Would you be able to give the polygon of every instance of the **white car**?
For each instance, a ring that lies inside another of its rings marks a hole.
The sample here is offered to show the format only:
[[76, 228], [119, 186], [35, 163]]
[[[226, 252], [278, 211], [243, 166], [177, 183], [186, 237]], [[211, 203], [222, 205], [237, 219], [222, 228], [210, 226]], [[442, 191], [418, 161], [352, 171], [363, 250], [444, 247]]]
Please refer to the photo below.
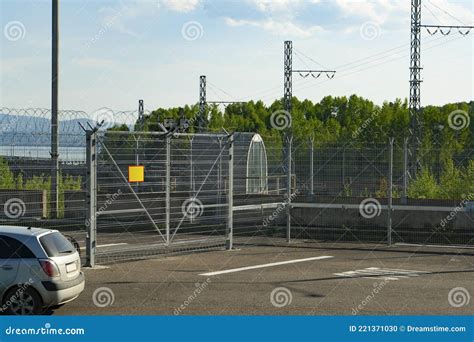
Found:
[[80, 257], [75, 247], [59, 231], [29, 227], [6, 226], [0, 226], [0, 313], [19, 315], [31, 315], [43, 313], [46, 308], [54, 307], [73, 300], [84, 290], [85, 282], [84, 275], [81, 270]]

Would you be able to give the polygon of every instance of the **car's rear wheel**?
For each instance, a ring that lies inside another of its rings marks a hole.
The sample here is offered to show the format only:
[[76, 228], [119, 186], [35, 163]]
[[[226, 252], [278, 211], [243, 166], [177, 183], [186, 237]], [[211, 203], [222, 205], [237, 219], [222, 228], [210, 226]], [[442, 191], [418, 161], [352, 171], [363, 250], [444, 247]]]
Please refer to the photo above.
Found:
[[21, 287], [17, 287], [11, 289], [6, 293], [3, 306], [6, 308], [6, 313], [10, 315], [36, 315], [41, 313], [43, 304], [41, 298], [35, 290], [31, 288], [22, 289]]

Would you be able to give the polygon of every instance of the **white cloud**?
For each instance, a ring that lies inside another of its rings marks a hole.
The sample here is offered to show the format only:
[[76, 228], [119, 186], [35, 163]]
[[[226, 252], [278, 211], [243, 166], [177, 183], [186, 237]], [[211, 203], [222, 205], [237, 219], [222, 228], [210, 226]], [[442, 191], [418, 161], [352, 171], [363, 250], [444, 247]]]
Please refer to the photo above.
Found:
[[303, 3], [302, 0], [246, 0], [251, 4], [256, 7], [259, 11], [264, 12], [284, 12], [291, 11], [294, 9], [296, 9]]
[[[347, 18], [353, 16], [363, 19], [371, 20], [381, 24], [387, 22], [396, 21], [401, 23], [400, 19], [405, 18], [409, 19], [410, 11], [411, 10], [410, 1], [404, 0], [335, 0], [335, 3]], [[459, 19], [468, 25], [473, 22], [473, 11], [464, 5], [448, 0], [427, 0], [422, 2], [422, 20], [435, 24], [459, 24], [455, 18]]]
[[190, 12], [194, 10], [199, 6], [200, 2], [200, 0], [159, 0], [159, 5], [161, 5], [165, 8], [173, 11], [180, 12]]
[[245, 20], [237, 20], [230, 18], [224, 18], [227, 25], [235, 27], [242, 26], [251, 26], [255, 27], [260, 28], [273, 34], [280, 36], [287, 36], [303, 38], [307, 38], [313, 36], [317, 32], [323, 31], [321, 27], [317, 26], [303, 27], [294, 23], [290, 21], [280, 21], [272, 19], [267, 19], [259, 21]]
[[374, 21], [378, 23], [385, 23], [389, 18], [393, 18], [397, 12], [402, 12], [409, 13], [410, 9], [410, 5], [408, 1], [378, 0], [335, 0], [336, 4], [346, 17], [354, 16], [362, 19], [366, 19]]

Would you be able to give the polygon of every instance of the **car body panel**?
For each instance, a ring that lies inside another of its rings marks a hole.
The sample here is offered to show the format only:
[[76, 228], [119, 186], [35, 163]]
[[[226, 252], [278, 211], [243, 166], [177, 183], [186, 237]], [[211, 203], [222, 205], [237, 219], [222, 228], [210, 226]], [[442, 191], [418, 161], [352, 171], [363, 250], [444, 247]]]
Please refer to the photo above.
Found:
[[[50, 257], [39, 239], [49, 234], [61, 234], [57, 231], [38, 228], [19, 227], [9, 226], [0, 226], [0, 237], [9, 237], [17, 240], [26, 246], [35, 256], [31, 258], [0, 258], [0, 300], [4, 301], [6, 292], [13, 287], [31, 287], [35, 289], [42, 299], [44, 306], [54, 306], [66, 303], [78, 297], [80, 293], [84, 290], [85, 284], [84, 274], [81, 270], [80, 258], [78, 253], [74, 248], [66, 253], [60, 254]], [[47, 259], [55, 263], [59, 271], [59, 276], [55, 277], [49, 277], [43, 270], [40, 263], [40, 259]], [[1, 265], [8, 266], [7, 269], [2, 269]], [[43, 284], [49, 284], [48, 289]]]

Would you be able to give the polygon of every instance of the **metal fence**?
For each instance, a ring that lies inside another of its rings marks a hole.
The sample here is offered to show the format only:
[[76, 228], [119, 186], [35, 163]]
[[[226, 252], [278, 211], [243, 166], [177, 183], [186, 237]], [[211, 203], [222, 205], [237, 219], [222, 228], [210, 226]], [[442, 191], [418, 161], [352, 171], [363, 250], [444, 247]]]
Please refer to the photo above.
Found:
[[[50, 156], [41, 154], [31, 154], [38, 151], [24, 145], [25, 155], [0, 153], [0, 204], [2, 209], [0, 213], [0, 225], [32, 226], [60, 230], [83, 246], [85, 241], [86, 231], [84, 225], [86, 218], [86, 168], [85, 159], [78, 154], [67, 159], [60, 159], [59, 166], [58, 191], [51, 190], [51, 175], [52, 165]], [[43, 134], [39, 137], [35, 137], [30, 133], [30, 139], [48, 139], [49, 137]], [[85, 150], [80, 151], [85, 154]]]
[[89, 263], [94, 264], [94, 258], [112, 260], [138, 258], [156, 254], [215, 247], [223, 247], [226, 242], [227, 216], [228, 218], [229, 147], [228, 136], [224, 134], [204, 134], [119, 132], [100, 132], [88, 131], [87, 135], [88, 147], [87, 161], [90, 174], [88, 181], [89, 196], [88, 223], [89, 237], [87, 246]]
[[[393, 244], [399, 243], [459, 245], [472, 246], [474, 241], [474, 197], [472, 179], [464, 184], [466, 191], [457, 198], [444, 189], [442, 184], [437, 188], [439, 193], [430, 197], [429, 186], [421, 181], [422, 174], [410, 175], [407, 163], [407, 146], [403, 143], [389, 142], [384, 146], [376, 146], [360, 148], [349, 145], [331, 147], [315, 148], [311, 141], [300, 143], [296, 148], [294, 165], [298, 188], [301, 194], [292, 203], [291, 238], [306, 238], [333, 241], [367, 241]], [[424, 160], [432, 182], [443, 182], [444, 173], [439, 149], [432, 149], [426, 152], [418, 151]], [[474, 156], [474, 151], [459, 158], [452, 158], [453, 166], [458, 169], [465, 167]], [[417, 191], [415, 182], [426, 191], [415, 199], [409, 196]]]
[[[167, 132], [137, 132], [109, 130], [89, 131], [73, 138], [83, 140], [83, 148], [77, 150], [74, 158], [60, 158], [60, 180], [57, 211], [52, 208], [50, 181], [51, 163], [47, 155], [22, 155], [3, 153], [0, 159], [0, 199], [3, 210], [0, 214], [0, 224], [46, 227], [61, 230], [76, 240], [89, 264], [135, 259], [157, 254], [215, 248], [230, 248], [234, 245], [284, 243], [294, 239], [307, 239], [321, 241], [354, 241], [396, 244], [404, 243], [473, 246], [474, 199], [472, 175], [460, 184], [467, 190], [460, 196], [453, 195], [449, 186], [450, 173], [446, 174], [446, 159], [452, 163], [451, 179], [460, 178], [456, 170], [465, 169], [474, 158], [474, 151], [464, 151], [462, 155], [445, 156], [441, 150], [418, 151], [431, 172], [427, 177], [420, 174], [409, 176], [406, 160], [408, 151], [403, 141], [393, 142], [378, 146], [362, 147], [349, 144], [322, 147], [312, 140], [292, 141], [291, 154], [287, 149], [289, 140], [280, 134], [268, 136], [251, 133], [225, 133], [191, 134]], [[430, 181], [438, 184], [436, 196], [429, 196]], [[412, 195], [421, 189], [427, 196]], [[49, 140], [43, 132], [40, 139]]]

